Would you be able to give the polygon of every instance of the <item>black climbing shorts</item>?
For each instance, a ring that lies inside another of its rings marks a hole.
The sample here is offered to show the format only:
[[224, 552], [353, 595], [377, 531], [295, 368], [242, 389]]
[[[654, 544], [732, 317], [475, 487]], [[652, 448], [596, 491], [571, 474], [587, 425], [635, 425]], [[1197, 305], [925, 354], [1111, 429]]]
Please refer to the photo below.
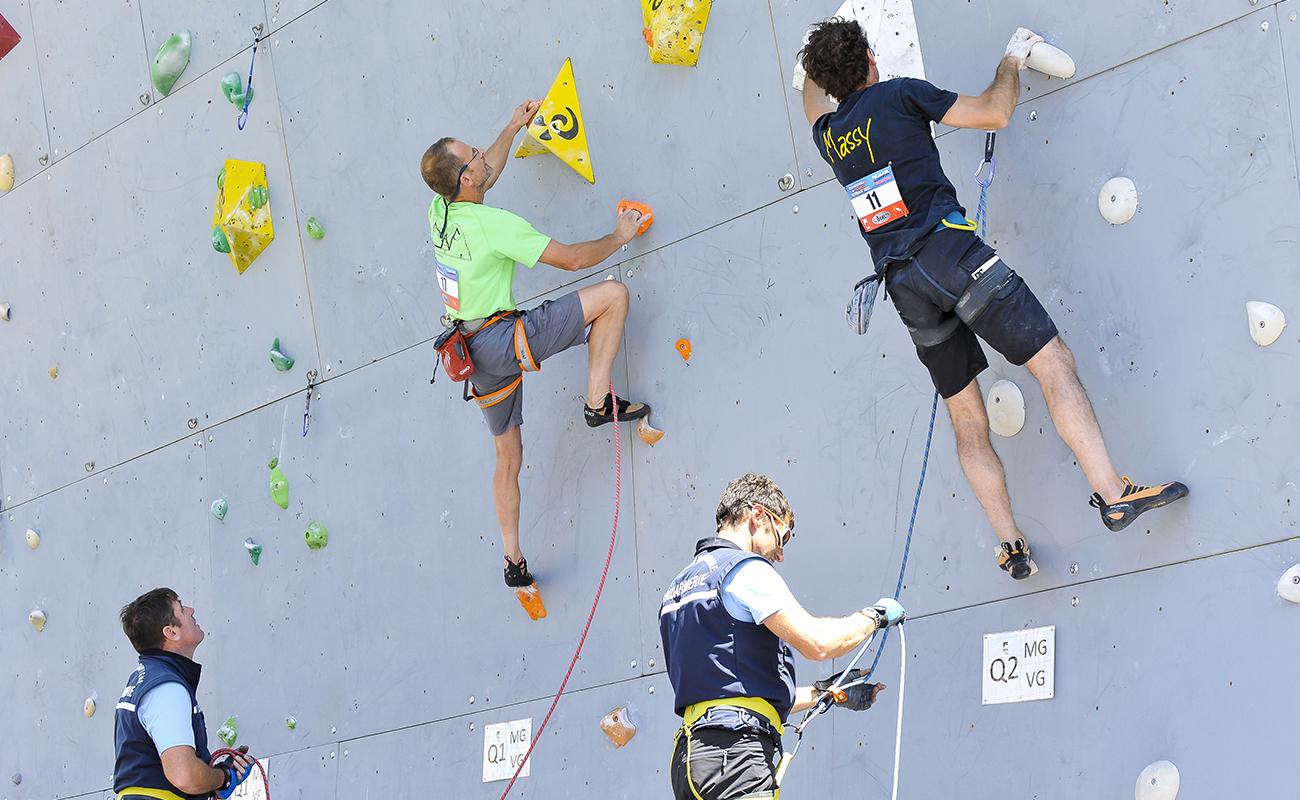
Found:
[[[923, 341], [936, 331], [948, 331], [947, 338], [936, 344], [916, 345], [918, 357], [930, 373], [935, 388], [945, 400], [962, 391], [988, 364], [977, 335], [1013, 364], [1021, 367], [1059, 333], [1049, 314], [1018, 274], [1012, 273], [1010, 280], [998, 290], [985, 309], [970, 326], [957, 317], [955, 305], [972, 283], [971, 275], [997, 254], [971, 231], [944, 229], [928, 235], [924, 246], [910, 259], [890, 263], [885, 280], [887, 290], [903, 322]], [[943, 338], [943, 333], [928, 338]]]
[[671, 778], [675, 800], [698, 800], [697, 795], [704, 800], [740, 800], [777, 797], [776, 770], [782, 754], [779, 742], [769, 731], [750, 728], [739, 730], [696, 727], [690, 737], [689, 784], [687, 765], [687, 736], [679, 737], [672, 759]]

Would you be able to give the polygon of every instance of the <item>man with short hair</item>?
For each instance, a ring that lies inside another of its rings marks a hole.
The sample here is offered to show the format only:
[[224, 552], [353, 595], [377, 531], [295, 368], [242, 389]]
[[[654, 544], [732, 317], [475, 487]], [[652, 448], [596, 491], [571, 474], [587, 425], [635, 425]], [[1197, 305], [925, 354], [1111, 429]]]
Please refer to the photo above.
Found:
[[[522, 312], [517, 311], [512, 286], [517, 262], [531, 268], [539, 261], [566, 271], [578, 271], [601, 263], [637, 235], [643, 218], [638, 210], [620, 212], [614, 232], [599, 239], [568, 245], [537, 232], [528, 222], [509, 212], [484, 205], [484, 196], [500, 176], [515, 136], [528, 125], [542, 101], [525, 101], [515, 109], [509, 123], [491, 146], [484, 151], [449, 137], [438, 140], [425, 152], [420, 166], [423, 178], [436, 195], [429, 210], [439, 280], [447, 316], [467, 338], [469, 355], [474, 365], [473, 393], [495, 440], [496, 468], [493, 484], [494, 503], [504, 547], [506, 585], [521, 590], [529, 586], [535, 599], [535, 584], [519, 545], [520, 471], [522, 463], [523, 373], [539, 370], [542, 360], [587, 341], [589, 371], [584, 419], [591, 428], [614, 422], [614, 410], [609, 391], [612, 366], [620, 346], [630, 298], [624, 283], [612, 280], [599, 282]], [[618, 420], [635, 420], [650, 414], [650, 406], [618, 399]], [[536, 611], [520, 596], [531, 616]]]
[[1075, 455], [1094, 492], [1090, 501], [1111, 531], [1122, 530], [1141, 514], [1187, 496], [1188, 487], [1176, 481], [1157, 486], [1138, 486], [1119, 476], [1112, 464], [1090, 401], [1077, 375], [1074, 359], [1045, 309], [1022, 280], [976, 234], [941, 166], [931, 127], [934, 121], [955, 127], [990, 130], [1006, 127], [1019, 95], [1019, 73], [1032, 46], [1043, 38], [1023, 28], [1013, 36], [991, 86], [979, 96], [958, 95], [912, 77], [881, 81], [875, 58], [857, 22], [837, 18], [815, 25], [799, 55], [805, 72], [804, 106], [816, 146], [850, 196], [875, 262], [876, 280], [882, 280], [953, 420], [961, 466], [999, 539], [998, 562], [1015, 580], [1027, 578], [1035, 571], [1029, 547], [1014, 521], [1003, 467], [989, 440], [989, 421], [976, 376], [989, 365], [976, 336], [984, 339], [1014, 365], [1027, 367], [1040, 384], [1056, 430]]
[[212, 766], [204, 717], [196, 696], [202, 666], [192, 661], [196, 647], [206, 636], [194, 617], [194, 608], [182, 606], [176, 593], [168, 588], [158, 588], [142, 595], [121, 609], [119, 621], [139, 656], [139, 664], [130, 677], [116, 708], [115, 729], [116, 758], [113, 787], [119, 800], [181, 800], [214, 794], [227, 799], [247, 776], [254, 759], [245, 755], [226, 755]]
[[[664, 596], [659, 616], [666, 666], [675, 694], [675, 710], [683, 719], [672, 758], [671, 779], [676, 800], [736, 800], [776, 796], [782, 732], [788, 715], [812, 707], [827, 692], [837, 675], [809, 686], [796, 687], [792, 646], [810, 660], [821, 661], [847, 654], [877, 630], [903, 622], [905, 610], [889, 597], [843, 618], [813, 618], [794, 597], [774, 567], [794, 533], [794, 515], [783, 493], [769, 477], [748, 473], [727, 485], [716, 511], [717, 536], [698, 541], [694, 560], [676, 576]], [[858, 682], [863, 674], [856, 669], [844, 677], [841, 705], [852, 710], [867, 710], [884, 685]]]

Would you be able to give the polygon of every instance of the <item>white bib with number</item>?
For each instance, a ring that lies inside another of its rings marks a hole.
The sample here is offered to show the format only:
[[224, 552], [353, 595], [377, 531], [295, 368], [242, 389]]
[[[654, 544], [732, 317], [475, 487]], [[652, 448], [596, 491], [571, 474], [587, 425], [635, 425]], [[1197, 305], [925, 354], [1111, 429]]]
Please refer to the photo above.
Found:
[[847, 185], [846, 190], [864, 231], [870, 232], [891, 222], [907, 216], [909, 212], [902, 199], [891, 165]]
[[453, 311], [459, 311], [459, 301], [458, 270], [445, 266], [435, 255], [439, 285], [446, 307]]

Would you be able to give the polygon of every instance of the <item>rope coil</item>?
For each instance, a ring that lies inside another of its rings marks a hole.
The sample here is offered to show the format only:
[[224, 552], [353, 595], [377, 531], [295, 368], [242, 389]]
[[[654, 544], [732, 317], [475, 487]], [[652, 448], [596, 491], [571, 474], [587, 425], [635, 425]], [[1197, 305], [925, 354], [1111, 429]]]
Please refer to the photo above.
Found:
[[[210, 764], [214, 766], [219, 759], [227, 755], [236, 756], [244, 756], [252, 759], [252, 764], [249, 768], [250, 773], [254, 766], [260, 774], [263, 784], [265, 797], [270, 800], [269, 780], [266, 772], [260, 761], [255, 758], [248, 755], [246, 746], [243, 750], [239, 750], [230, 748], [221, 748], [212, 753]], [[246, 783], [251, 775], [244, 779]]]

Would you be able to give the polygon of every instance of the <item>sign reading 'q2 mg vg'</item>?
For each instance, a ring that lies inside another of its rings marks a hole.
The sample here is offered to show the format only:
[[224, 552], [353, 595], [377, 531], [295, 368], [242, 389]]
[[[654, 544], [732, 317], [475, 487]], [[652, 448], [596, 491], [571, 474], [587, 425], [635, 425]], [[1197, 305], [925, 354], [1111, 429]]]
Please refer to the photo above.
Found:
[[1055, 625], [1043, 627], [998, 633], [984, 634], [983, 641], [982, 680], [984, 705], [1051, 699], [1054, 695]]
[[531, 759], [524, 761], [530, 745], [532, 720], [528, 718], [504, 723], [490, 724], [484, 726], [484, 754], [482, 783], [511, 779], [522, 761], [523, 767], [519, 773], [519, 777], [526, 777], [530, 775]]

